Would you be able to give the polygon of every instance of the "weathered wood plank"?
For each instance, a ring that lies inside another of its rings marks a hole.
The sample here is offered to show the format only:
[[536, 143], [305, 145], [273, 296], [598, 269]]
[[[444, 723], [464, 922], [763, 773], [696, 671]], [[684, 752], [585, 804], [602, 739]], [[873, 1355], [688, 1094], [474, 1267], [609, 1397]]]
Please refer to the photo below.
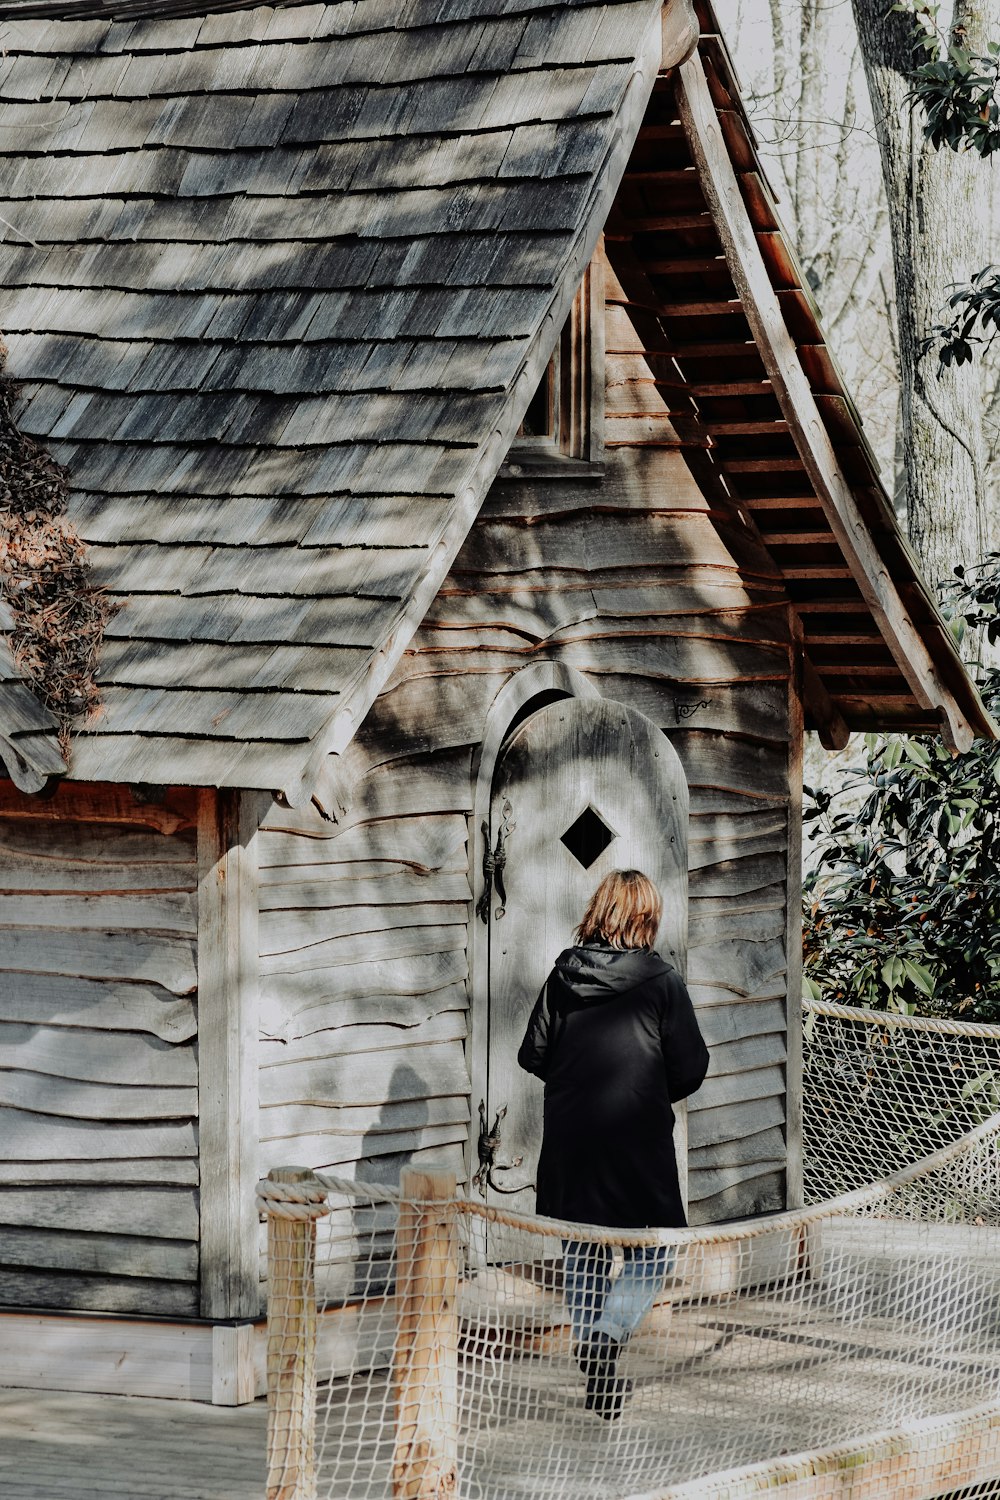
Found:
[[57, 928], [35, 930], [0, 927], [0, 964], [8, 971], [113, 980], [129, 979], [157, 984], [178, 996], [190, 995], [196, 988], [195, 944], [189, 939], [162, 934], [91, 931], [75, 932]]
[[[456, 1144], [464, 1151], [468, 1133], [468, 1122], [456, 1122], [450, 1124], [414, 1126], [395, 1133], [376, 1133], [356, 1135], [315, 1134], [292, 1137], [294, 1154], [313, 1163], [314, 1170], [336, 1169], [361, 1160], [370, 1160], [377, 1155], [404, 1156], [422, 1149], [433, 1149]], [[279, 1164], [288, 1156], [290, 1141], [284, 1139], [262, 1143], [260, 1160], [262, 1173]]]
[[[40, 897], [37, 893], [13, 894], [8, 890], [0, 898], [4, 926], [28, 929], [49, 928], [127, 932], [161, 932], [182, 936], [193, 935], [195, 930], [194, 896], [181, 891], [158, 891], [139, 895], [83, 894], [69, 888]], [[137, 869], [134, 877], [141, 880], [141, 872]]]
[[148, 1033], [172, 1044], [183, 1043], [195, 1035], [197, 1027], [195, 1004], [189, 997], [177, 998], [162, 988], [135, 983], [113, 984], [56, 975], [22, 974], [7, 988], [2, 1007], [4, 1018], [12, 1021], [75, 1028], [84, 1027], [99, 1031], [132, 1031]]
[[777, 799], [787, 796], [787, 751], [785, 746], [763, 740], [756, 742], [747, 735], [742, 737], [670, 727], [667, 732], [682, 761], [690, 785], [732, 792], [748, 797]]
[[698, 1148], [690, 1148], [689, 1170], [703, 1172], [715, 1170], [734, 1172], [739, 1180], [739, 1169], [746, 1166], [785, 1166], [785, 1142], [783, 1130], [779, 1127], [763, 1128], [756, 1122], [746, 1134], [720, 1141], [709, 1142]]
[[785, 1093], [785, 1072], [783, 1066], [773, 1065], [741, 1073], [715, 1076], [711, 1071], [698, 1093], [698, 1105], [704, 1109], [733, 1106], [747, 1101], [779, 1096], [783, 1098]]
[[345, 865], [355, 861], [389, 860], [398, 861], [418, 871], [429, 871], [442, 868], [466, 842], [467, 824], [464, 816], [387, 817], [344, 829], [331, 823], [303, 817], [300, 822], [296, 814], [287, 809], [280, 809], [280, 818], [266, 826], [259, 841], [261, 867], [300, 865], [305, 862]]
[[180, 1187], [127, 1187], [97, 1190], [87, 1187], [69, 1187], [48, 1184], [34, 1188], [8, 1188], [0, 1197], [0, 1221], [5, 1225], [116, 1234], [126, 1231], [133, 1235], [175, 1240], [196, 1241], [198, 1230], [198, 1199], [196, 1191]]
[[[74, 1027], [53, 1028], [0, 1022], [0, 1072], [10, 1061], [20, 1070], [47, 1074], [60, 1078], [119, 1085], [195, 1086], [197, 1082], [197, 1064], [193, 1047], [176, 1045], [141, 1033], [117, 1032], [110, 1037], [105, 1032]], [[114, 1114], [113, 1093], [109, 1100], [109, 1116]]]
[[760, 941], [710, 941], [689, 947], [688, 978], [691, 984], [705, 983], [718, 987], [727, 987], [748, 998], [761, 993], [765, 985], [787, 971], [784, 939]]
[[[37, 1269], [67, 1270], [90, 1275], [111, 1274], [117, 1277], [130, 1276], [193, 1282], [198, 1275], [198, 1245], [192, 1241], [141, 1238], [131, 1233], [79, 1232], [52, 1228], [40, 1233], [33, 1228], [4, 1225], [1, 1256], [4, 1266]], [[120, 1227], [127, 1232], [131, 1226], [127, 1218]]]
[[779, 1138], [779, 1155], [769, 1161], [707, 1169], [700, 1169], [692, 1163], [690, 1170], [691, 1197], [701, 1203], [714, 1199], [731, 1190], [745, 1191], [749, 1173], [753, 1173], [750, 1181], [771, 1174], [784, 1176], [784, 1158], [783, 1141]]
[[693, 946], [744, 939], [759, 942], [785, 936], [786, 916], [783, 903], [771, 905], [766, 909], [744, 910], [735, 909], [724, 913], [703, 913], [697, 906], [689, 911], [689, 924], [690, 940]]
[[[784, 881], [787, 872], [784, 846], [780, 845], [772, 851], [759, 851], [748, 841], [743, 843], [737, 856], [701, 864], [690, 872], [690, 888], [692, 901], [715, 900], [722, 901], [771, 888]], [[702, 850], [707, 853], [707, 845]]]
[[332, 1055], [338, 1058], [378, 1051], [388, 1047], [419, 1047], [444, 1041], [463, 1041], [468, 1033], [467, 1008], [462, 995], [457, 1006], [439, 1011], [435, 1008], [429, 1016], [419, 1023], [408, 1027], [373, 1022], [341, 1028], [335, 1034], [321, 1032], [286, 1042], [263, 1038], [258, 1053], [261, 1069], [296, 1068], [315, 1063], [323, 1066]]
[[316, 995], [328, 992], [330, 979], [322, 977], [322, 972], [339, 966], [435, 954], [466, 949], [467, 925], [463, 919], [461, 925], [400, 927], [359, 933], [326, 941], [299, 952], [261, 955], [261, 975], [304, 976], [303, 987]]
[[364, 1014], [367, 1000], [379, 1003], [391, 997], [407, 1000], [432, 994], [468, 979], [468, 961], [463, 944], [454, 948], [388, 959], [382, 959], [290, 974], [269, 974], [262, 981], [261, 1015], [262, 1029], [273, 1035], [282, 1035], [285, 1028], [304, 1027], [303, 1035], [311, 1028], [310, 1010], [345, 1005], [354, 1013]]
[[[73, 825], [65, 822], [49, 828], [43, 823], [31, 825], [7, 819], [0, 830], [0, 890], [96, 892], [127, 891], [180, 891], [193, 889], [196, 875], [192, 849], [179, 837], [161, 838], [152, 846], [147, 832], [122, 832], [113, 824]], [[79, 836], [93, 834], [103, 829], [107, 838]]]
[[[465, 983], [461, 982], [424, 995], [396, 996], [381, 995], [360, 999], [349, 993], [314, 1007], [296, 1017], [276, 1016], [274, 1022], [268, 1021], [269, 1009], [263, 1013], [261, 1023], [262, 1039], [289, 1044], [301, 1039], [347, 1027], [364, 1029], [373, 1024], [399, 1029], [417, 1028], [434, 1016], [447, 1011], [468, 1011], [468, 997]], [[340, 1038], [334, 1048], [339, 1051]]]
[[10, 1069], [0, 1069], [0, 1104], [24, 1110], [72, 1118], [110, 1122], [121, 1120], [133, 1121], [196, 1118], [198, 1110], [197, 1088], [192, 1087], [136, 1086], [116, 1085], [113, 1090], [102, 1084], [92, 1084]]
[[[328, 1101], [312, 1104], [291, 1103], [272, 1106], [263, 1105], [261, 1111], [261, 1141], [287, 1142], [313, 1135], [325, 1137], [406, 1133], [423, 1127], [465, 1123], [471, 1118], [468, 1088], [449, 1096], [430, 1093], [433, 1086], [414, 1070], [408, 1074], [397, 1074], [398, 1098], [383, 1097], [361, 1105], [344, 1104]], [[289, 1159], [287, 1149], [282, 1160]]]
[[737, 1186], [692, 1203], [691, 1223], [707, 1224], [779, 1211], [785, 1204], [785, 1175], [782, 1170], [749, 1177]]
[[322, 952], [327, 944], [337, 939], [391, 929], [455, 925], [465, 922], [468, 916], [468, 895], [464, 893], [460, 901], [399, 905], [347, 905], [306, 910], [284, 909], [262, 911], [260, 915], [260, 950], [262, 958], [273, 960], [283, 955], [315, 955], [317, 964], [322, 962]]
[[713, 916], [724, 916], [731, 912], [765, 912], [778, 908], [785, 910], [785, 888], [776, 883], [723, 897], [693, 897], [690, 906], [690, 921], [703, 921]]
[[66, 1185], [99, 1184], [181, 1185], [198, 1187], [199, 1175], [196, 1159], [144, 1158], [126, 1157], [112, 1160], [58, 1160], [0, 1161], [0, 1184], [30, 1186], [48, 1182]]
[[786, 1054], [786, 1040], [783, 1028], [780, 1032], [757, 1034], [715, 1044], [712, 1049], [710, 1072], [715, 1079], [728, 1074], [742, 1073], [765, 1067], [773, 1063], [784, 1061]]
[[[166, 836], [162, 845], [156, 840], [153, 845], [158, 851], [156, 859], [193, 859], [193, 835], [196, 813], [193, 793], [188, 788], [171, 788], [161, 801], [140, 802], [127, 786], [73, 783], [62, 783], [44, 804], [45, 822], [59, 824], [58, 844], [62, 850], [64, 836], [70, 843], [78, 839], [91, 848], [103, 837], [99, 829], [93, 834], [81, 824], [115, 825], [150, 830]], [[19, 793], [11, 782], [0, 780], [0, 813], [4, 820], [19, 820], [31, 823], [33, 829], [40, 826], [38, 800]], [[170, 836], [183, 835], [175, 842]]]
[[[62, 1117], [53, 1109], [45, 1113], [32, 1113], [31, 1105], [50, 1104], [53, 1099], [38, 1100], [34, 1092], [39, 1081], [30, 1079], [25, 1092], [30, 1104], [28, 1109], [3, 1108], [0, 1115], [5, 1150], [12, 1160], [64, 1163], [67, 1171], [72, 1172], [76, 1161], [98, 1160], [117, 1163], [130, 1159], [155, 1161], [158, 1157], [190, 1159], [196, 1156], [195, 1126], [192, 1119], [145, 1123], [149, 1116], [137, 1115], [138, 1123], [124, 1122], [116, 1095], [114, 1120], [76, 1118], [69, 1098]], [[100, 1106], [107, 1109], [108, 1093], [107, 1089], [100, 1091]], [[138, 1102], [148, 1110], [148, 1103], [144, 1098]]]
[[260, 1088], [261, 1106], [282, 1104], [302, 1107], [315, 1104], [359, 1105], [388, 1103], [413, 1097], [448, 1096], [469, 1092], [470, 1084], [461, 1044], [453, 1040], [419, 1047], [396, 1047], [284, 1068], [268, 1068], [263, 1071]]
[[260, 912], [330, 909], [343, 906], [433, 904], [468, 900], [472, 897], [468, 874], [464, 871], [388, 874], [366, 878], [352, 878], [346, 873], [350, 866], [320, 867], [319, 877], [308, 872], [308, 866], [301, 866], [300, 878], [277, 880], [271, 877], [260, 891]]
[[699, 1097], [692, 1098], [688, 1114], [689, 1149], [693, 1150], [728, 1141], [738, 1141], [745, 1135], [781, 1126], [785, 1119], [784, 1101], [780, 1094], [709, 1108], [695, 1107]]
[[155, 1281], [148, 1278], [115, 1277], [108, 1275], [92, 1277], [67, 1273], [0, 1268], [0, 1303], [15, 1307], [63, 1309], [69, 1311], [101, 1311], [146, 1316], [155, 1315], [179, 1317], [197, 1315], [197, 1286], [181, 1281]]
[[784, 1030], [785, 1020], [784, 997], [759, 1001], [746, 1001], [726, 1006], [709, 1006], [699, 1009], [699, 1023], [702, 1033], [710, 1047], [753, 1035], [778, 1034]]

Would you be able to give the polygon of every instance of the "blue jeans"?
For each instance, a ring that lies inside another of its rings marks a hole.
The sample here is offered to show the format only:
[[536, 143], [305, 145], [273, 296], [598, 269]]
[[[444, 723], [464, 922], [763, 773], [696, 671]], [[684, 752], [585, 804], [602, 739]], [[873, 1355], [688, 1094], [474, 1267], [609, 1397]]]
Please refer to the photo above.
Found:
[[610, 1279], [614, 1256], [610, 1247], [575, 1241], [564, 1241], [563, 1279], [565, 1300], [571, 1316], [574, 1340], [578, 1344], [585, 1343], [601, 1332], [617, 1343], [627, 1342], [651, 1309], [674, 1260], [674, 1254], [666, 1247], [624, 1248], [624, 1266], [615, 1280]]

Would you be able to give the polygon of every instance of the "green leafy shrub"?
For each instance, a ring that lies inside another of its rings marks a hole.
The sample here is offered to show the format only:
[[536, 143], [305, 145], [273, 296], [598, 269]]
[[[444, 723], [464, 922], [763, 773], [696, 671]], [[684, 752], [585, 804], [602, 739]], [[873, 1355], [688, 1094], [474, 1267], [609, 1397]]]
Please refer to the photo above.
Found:
[[[813, 997], [874, 1008], [1000, 1021], [1000, 743], [979, 741], [966, 753], [953, 757], [937, 738], [868, 735], [864, 766], [846, 774], [837, 791], [806, 789], [805, 821], [812, 831], [816, 860], [804, 888], [804, 984]], [[989, 646], [1000, 637], [1000, 554], [993, 554], [969, 574], [959, 568], [944, 597], [955, 634], [967, 637], [970, 630]], [[994, 712], [1000, 703], [1000, 671], [979, 669], [981, 691]]]

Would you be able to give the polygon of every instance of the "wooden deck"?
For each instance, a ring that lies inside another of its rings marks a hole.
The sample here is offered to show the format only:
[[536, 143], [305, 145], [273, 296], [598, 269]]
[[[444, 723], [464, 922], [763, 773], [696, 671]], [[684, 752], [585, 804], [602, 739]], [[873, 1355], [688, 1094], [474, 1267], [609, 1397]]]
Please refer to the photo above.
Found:
[[243, 1408], [225, 1408], [184, 1401], [0, 1389], [0, 1492], [6, 1500], [174, 1500], [263, 1500], [265, 1481], [266, 1404], [263, 1399]]

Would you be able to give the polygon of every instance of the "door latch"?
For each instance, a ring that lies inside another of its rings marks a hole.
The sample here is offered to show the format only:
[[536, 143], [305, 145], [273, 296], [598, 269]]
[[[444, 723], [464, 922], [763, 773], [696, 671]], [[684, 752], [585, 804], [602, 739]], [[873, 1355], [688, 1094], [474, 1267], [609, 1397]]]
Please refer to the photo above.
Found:
[[491, 1130], [487, 1128], [487, 1118], [485, 1101], [481, 1100], [479, 1105], [480, 1131], [478, 1142], [479, 1167], [472, 1180], [473, 1184], [484, 1199], [488, 1188], [502, 1194], [514, 1194], [535, 1186], [534, 1182], [520, 1184], [514, 1187], [501, 1185], [495, 1180], [494, 1172], [519, 1167], [523, 1161], [523, 1156], [517, 1156], [507, 1163], [499, 1162], [496, 1157], [502, 1145], [500, 1127], [507, 1113], [507, 1105], [502, 1106], [497, 1113]]
[[481, 826], [484, 842], [483, 864], [482, 868], [484, 887], [476, 906], [476, 913], [486, 925], [489, 921], [491, 896], [494, 883], [500, 900], [495, 912], [496, 919], [502, 919], [506, 909], [505, 869], [507, 861], [507, 841], [517, 825], [512, 820], [512, 806], [509, 799], [505, 799], [502, 805], [495, 848], [490, 847], [490, 832], [488, 823], [484, 820]]

